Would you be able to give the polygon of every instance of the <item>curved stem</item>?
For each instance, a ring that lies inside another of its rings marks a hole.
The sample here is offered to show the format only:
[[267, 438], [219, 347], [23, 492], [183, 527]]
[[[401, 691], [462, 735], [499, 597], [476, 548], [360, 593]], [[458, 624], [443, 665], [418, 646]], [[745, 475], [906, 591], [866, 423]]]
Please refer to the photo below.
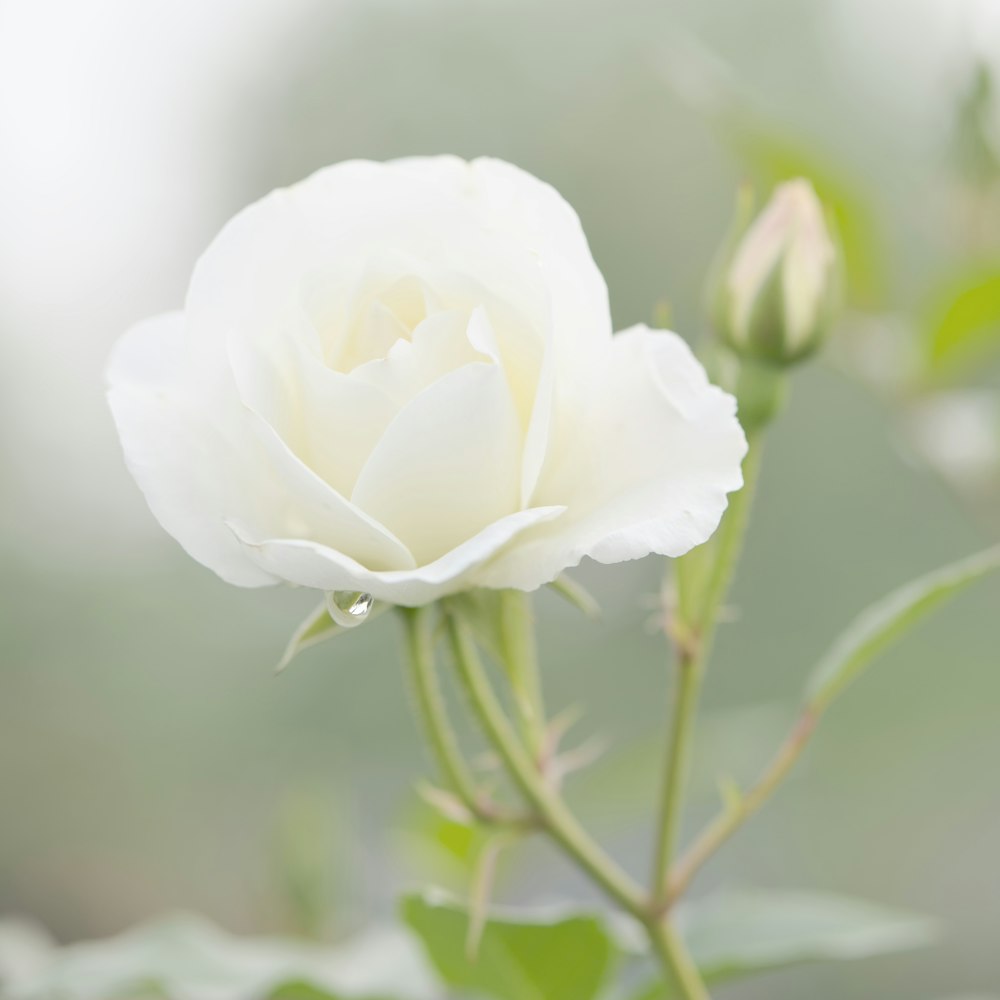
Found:
[[548, 786], [509, 722], [494, 692], [467, 628], [455, 614], [447, 614], [446, 623], [455, 662], [475, 713], [512, 779], [540, 818], [543, 828], [571, 859], [615, 902], [641, 922], [668, 978], [684, 1000], [711, 1000], [693, 959], [667, 915], [662, 914], [614, 861], [586, 832], [555, 790]]
[[412, 682], [425, 732], [438, 766], [447, 785], [471, 816], [483, 823], [528, 828], [534, 825], [533, 818], [508, 812], [482, 796], [468, 767], [449, 719], [437, 676], [434, 652], [434, 626], [431, 607], [399, 608], [406, 630], [406, 649]]
[[529, 594], [515, 590], [504, 590], [499, 595], [499, 622], [502, 651], [516, 705], [521, 722], [525, 741], [536, 760], [541, 757], [545, 746], [545, 713], [531, 605]]
[[466, 626], [454, 614], [447, 614], [447, 630], [456, 665], [474, 711], [484, 730], [515, 784], [540, 818], [544, 828], [574, 862], [610, 897], [628, 912], [645, 922], [649, 912], [641, 890], [586, 832], [558, 795], [546, 785], [525, 748], [520, 742], [493, 690]]

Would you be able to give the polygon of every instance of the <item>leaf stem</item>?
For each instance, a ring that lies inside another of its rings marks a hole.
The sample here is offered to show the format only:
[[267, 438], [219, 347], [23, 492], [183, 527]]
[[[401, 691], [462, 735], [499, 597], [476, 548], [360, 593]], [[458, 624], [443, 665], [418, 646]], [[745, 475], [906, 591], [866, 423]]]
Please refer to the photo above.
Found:
[[802, 713], [789, 735], [753, 786], [737, 800], [725, 808], [702, 832], [677, 862], [670, 874], [667, 907], [671, 905], [685, 893], [702, 867], [740, 828], [745, 822], [758, 812], [787, 776], [803, 752], [819, 720], [819, 714], [806, 709]]
[[996, 546], [925, 575], [894, 591], [861, 613], [821, 660], [808, 685], [805, 702], [797, 722], [757, 781], [747, 792], [735, 797], [703, 831], [671, 871], [665, 909], [682, 896], [702, 867], [736, 831], [768, 801], [795, 765], [812, 736], [821, 718], [843, 690], [868, 664], [872, 658], [917, 620], [945, 600], [989, 573], [1000, 570], [1000, 547]]

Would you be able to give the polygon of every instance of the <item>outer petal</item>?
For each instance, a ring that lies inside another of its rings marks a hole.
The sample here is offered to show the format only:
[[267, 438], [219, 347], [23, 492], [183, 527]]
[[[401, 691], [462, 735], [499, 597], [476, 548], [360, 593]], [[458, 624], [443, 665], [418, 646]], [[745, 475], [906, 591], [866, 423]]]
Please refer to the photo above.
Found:
[[223, 330], [263, 331], [273, 335], [299, 308], [304, 287], [351, 286], [375, 260], [385, 262], [386, 276], [424, 276], [433, 288], [436, 279], [468, 276], [529, 321], [541, 337], [547, 334], [559, 343], [560, 362], [571, 365], [578, 352], [611, 337], [611, 324], [605, 283], [593, 260], [576, 214], [553, 188], [516, 167], [498, 160], [482, 159], [467, 163], [455, 157], [442, 156], [386, 162], [348, 161], [324, 169], [292, 187], [276, 191], [240, 212], [226, 225], [197, 263], [187, 301], [188, 315], [206, 346]]
[[268, 573], [303, 586], [324, 590], [357, 590], [369, 592], [377, 599], [405, 606], [418, 606], [473, 585], [476, 569], [520, 534], [548, 521], [559, 518], [565, 511], [560, 506], [519, 511], [492, 523], [476, 535], [433, 562], [413, 570], [372, 572], [341, 553], [313, 542], [299, 539], [262, 539], [254, 537], [243, 525], [234, 522], [228, 525], [255, 563]]
[[609, 564], [655, 553], [677, 557], [707, 539], [716, 528], [727, 503], [726, 494], [742, 486], [740, 464], [746, 452], [746, 439], [735, 415], [735, 399], [709, 383], [704, 370], [680, 336], [636, 326], [614, 337], [597, 365], [594, 380], [577, 388], [572, 398], [563, 397], [558, 406], [554, 439], [534, 497], [537, 504], [565, 504], [568, 512], [560, 519], [527, 532], [475, 575], [478, 585], [534, 589], [587, 556]]
[[184, 317], [181, 313], [170, 313], [147, 320], [133, 327], [116, 345], [108, 367], [109, 401], [129, 467], [156, 518], [190, 555], [229, 582], [243, 586], [260, 586], [277, 582], [276, 578], [250, 560], [222, 521], [229, 508], [228, 474], [222, 474], [222, 457], [227, 451], [216, 430], [193, 408], [180, 388]]

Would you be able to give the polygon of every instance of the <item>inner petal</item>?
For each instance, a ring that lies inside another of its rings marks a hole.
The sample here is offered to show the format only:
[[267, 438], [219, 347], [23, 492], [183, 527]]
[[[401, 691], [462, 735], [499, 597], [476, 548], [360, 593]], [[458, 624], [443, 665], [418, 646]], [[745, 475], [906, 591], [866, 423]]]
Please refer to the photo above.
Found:
[[439, 312], [425, 319], [413, 330], [411, 339], [399, 338], [383, 357], [366, 362], [351, 372], [351, 378], [377, 389], [401, 407], [433, 382], [448, 373], [471, 363], [490, 360], [472, 345], [469, 335], [469, 317], [464, 311], [455, 309]]
[[519, 509], [522, 434], [504, 374], [498, 365], [474, 362], [435, 381], [400, 410], [373, 451], [359, 477], [351, 500], [395, 535], [408, 547], [419, 565], [427, 564], [471, 537], [491, 523]]

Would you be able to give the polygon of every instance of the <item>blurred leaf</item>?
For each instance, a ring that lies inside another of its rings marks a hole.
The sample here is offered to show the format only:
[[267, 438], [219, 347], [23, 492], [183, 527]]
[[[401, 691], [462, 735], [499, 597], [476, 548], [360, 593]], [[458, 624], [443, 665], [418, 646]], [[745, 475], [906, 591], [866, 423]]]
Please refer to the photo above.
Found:
[[324, 989], [318, 988], [304, 982], [289, 982], [279, 987], [268, 995], [267, 1000], [340, 1000], [337, 996]]
[[335, 858], [347, 858], [351, 852], [351, 839], [344, 828], [349, 811], [342, 798], [335, 807], [331, 791], [323, 785], [301, 784], [291, 788], [284, 797], [277, 816], [274, 850], [275, 874], [281, 896], [287, 903], [295, 932], [318, 940], [331, 923], [333, 898], [345, 899], [350, 895], [348, 884], [335, 885], [339, 877], [346, 884], [346, 873], [335, 864]]
[[476, 863], [489, 837], [489, 831], [480, 825], [467, 822], [464, 817], [449, 815], [425, 797], [423, 788], [417, 797], [406, 799], [405, 810], [393, 825], [393, 843], [394, 853], [406, 874], [413, 879], [430, 879], [454, 892], [464, 892], [474, 872]]
[[1000, 547], [995, 547], [927, 574], [900, 588], [862, 612], [834, 644], [815, 671], [807, 687], [807, 704], [813, 711], [822, 711], [861, 672], [874, 656], [936, 606], [989, 573], [1000, 569]]
[[17, 989], [4, 995], [5, 1000], [106, 1000], [113, 997], [163, 997], [172, 1000], [259, 1000], [263, 997], [302, 1000], [431, 1000], [441, 992], [416, 943], [398, 928], [375, 929], [332, 948], [276, 939], [248, 939], [231, 936], [198, 917], [173, 917], [138, 927], [116, 937], [52, 950], [43, 966], [17, 984]]
[[1000, 155], [997, 148], [995, 127], [994, 123], [997, 109], [996, 90], [990, 66], [980, 59], [975, 66], [968, 86], [959, 99], [955, 117], [953, 144], [953, 153], [956, 166], [961, 174], [972, 184], [984, 185], [1000, 177]]
[[957, 370], [965, 370], [1000, 352], [1000, 265], [991, 265], [950, 283], [936, 295], [930, 313], [932, 317], [926, 337], [926, 358], [932, 374], [952, 374]]
[[[800, 892], [728, 891], [685, 906], [680, 913], [681, 927], [688, 945], [703, 976], [709, 984], [807, 962], [860, 959], [924, 946], [935, 940], [935, 925], [928, 919], [866, 902], [833, 895]], [[637, 994], [633, 1000], [659, 1000], [670, 995], [663, 983], [656, 983]]]
[[[266, 1000], [345, 1000], [344, 994], [331, 992], [325, 989], [316, 987], [306, 982], [290, 982], [282, 985], [268, 995]], [[357, 1000], [397, 1000], [397, 997], [390, 997], [384, 993], [377, 996], [369, 995]]]
[[[276, 668], [276, 673], [282, 672], [304, 650], [352, 630], [332, 620], [325, 599], [302, 623], [293, 634]], [[378, 601], [369, 613], [366, 620], [370, 621], [392, 606]]]
[[536, 917], [488, 919], [483, 929], [475, 962], [468, 959], [465, 946], [469, 929], [469, 915], [464, 907], [439, 896], [415, 895], [404, 898], [402, 905], [403, 918], [421, 938], [430, 958], [447, 985], [499, 1000], [587, 1000], [597, 996], [613, 965], [617, 952], [603, 921], [595, 915], [561, 913], [547, 920]]
[[747, 164], [758, 180], [769, 187], [796, 177], [805, 177], [811, 181], [818, 195], [833, 217], [845, 260], [848, 298], [851, 302], [868, 307], [878, 304], [883, 297], [886, 281], [885, 250], [875, 211], [861, 184], [836, 166], [828, 155], [820, 155], [800, 142], [769, 127], [748, 120], [747, 116], [737, 115], [726, 119], [727, 135], [737, 154]]

